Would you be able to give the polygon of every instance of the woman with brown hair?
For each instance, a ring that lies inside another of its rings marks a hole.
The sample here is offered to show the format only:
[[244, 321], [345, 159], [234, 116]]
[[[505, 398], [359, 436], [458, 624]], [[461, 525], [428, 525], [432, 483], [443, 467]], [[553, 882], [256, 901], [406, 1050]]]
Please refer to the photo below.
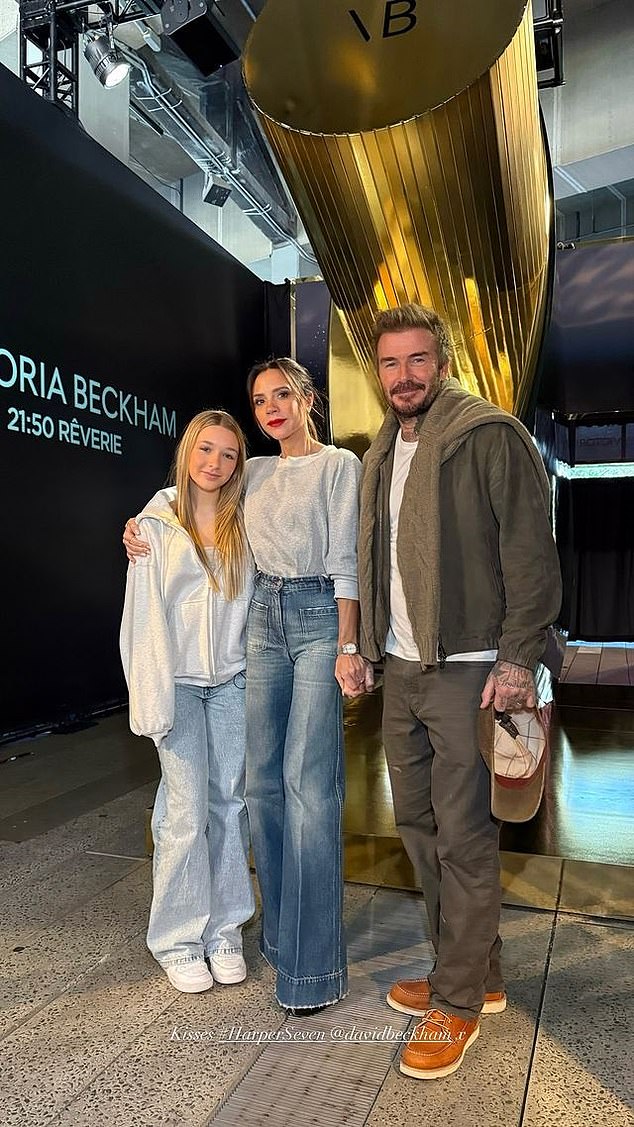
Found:
[[311, 1013], [339, 1000], [347, 991], [346, 948], [342, 920], [342, 813], [344, 788], [342, 693], [353, 697], [365, 689], [366, 664], [359, 655], [356, 551], [359, 461], [350, 451], [320, 443], [311, 414], [316, 394], [308, 371], [294, 361], [284, 357], [259, 364], [249, 373], [247, 388], [254, 416], [262, 432], [279, 443], [279, 455], [254, 458], [248, 462], [244, 521], [257, 568], [247, 630], [247, 802], [253, 849], [262, 899], [262, 953], [277, 973], [276, 997], [282, 1006], [296, 1013]]

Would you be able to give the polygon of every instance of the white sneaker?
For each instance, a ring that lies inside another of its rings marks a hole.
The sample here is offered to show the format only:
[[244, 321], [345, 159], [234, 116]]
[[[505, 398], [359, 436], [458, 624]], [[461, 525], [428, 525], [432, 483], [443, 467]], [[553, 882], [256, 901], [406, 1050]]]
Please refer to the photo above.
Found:
[[202, 959], [191, 962], [165, 968], [168, 979], [174, 988], [182, 992], [189, 993], [203, 992], [213, 987], [214, 979]]
[[247, 973], [246, 963], [241, 953], [233, 953], [218, 951], [209, 956], [209, 962], [211, 973], [215, 981], [222, 984], [235, 984], [245, 980]]

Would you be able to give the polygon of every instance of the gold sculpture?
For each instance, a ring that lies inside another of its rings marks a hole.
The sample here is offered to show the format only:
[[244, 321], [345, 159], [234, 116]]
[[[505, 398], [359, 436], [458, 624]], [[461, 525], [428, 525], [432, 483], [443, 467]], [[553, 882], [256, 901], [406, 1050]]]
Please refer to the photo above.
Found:
[[465, 387], [518, 414], [529, 397], [544, 322], [550, 224], [550, 202], [546, 155], [540, 131], [531, 0], [294, 0], [269, 0], [252, 31], [244, 56], [245, 81], [304, 223], [340, 319], [331, 332], [330, 396], [335, 440], [357, 447], [374, 434], [383, 410], [374, 375], [371, 324], [375, 310], [411, 300], [432, 306], [447, 317], [455, 340], [455, 372]]

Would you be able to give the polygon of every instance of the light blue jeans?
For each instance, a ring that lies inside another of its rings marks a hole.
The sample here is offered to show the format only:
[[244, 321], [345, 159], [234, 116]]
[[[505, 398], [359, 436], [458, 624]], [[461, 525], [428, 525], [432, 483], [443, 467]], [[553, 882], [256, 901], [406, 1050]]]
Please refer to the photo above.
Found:
[[276, 997], [283, 1007], [315, 1007], [338, 1001], [347, 991], [346, 953], [342, 922], [342, 877], [343, 735], [341, 694], [334, 675], [338, 630], [338, 614], [331, 580], [318, 577], [286, 580], [257, 573], [247, 626], [247, 772], [246, 799], [263, 910], [262, 953], [277, 972]]
[[153, 872], [153, 894], [147, 939], [149, 950], [163, 967], [196, 961], [216, 952], [240, 952], [242, 948], [241, 926], [254, 913], [254, 899], [248, 864], [248, 832], [244, 793], [245, 735], [245, 674], [240, 673], [227, 683], [210, 688], [176, 683], [174, 725], [158, 748], [162, 774], [155, 800], [152, 821], [154, 845]]

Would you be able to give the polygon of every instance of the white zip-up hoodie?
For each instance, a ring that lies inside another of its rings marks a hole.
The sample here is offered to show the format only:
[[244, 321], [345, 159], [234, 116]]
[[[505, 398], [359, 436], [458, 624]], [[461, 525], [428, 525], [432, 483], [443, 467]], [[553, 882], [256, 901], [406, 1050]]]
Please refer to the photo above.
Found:
[[170, 505], [175, 489], [158, 491], [137, 518], [142, 536], [151, 546], [151, 554], [128, 566], [125, 600], [120, 637], [121, 658], [129, 691], [130, 728], [134, 733], [152, 738], [157, 746], [174, 724], [174, 683], [181, 682], [212, 686], [223, 684], [245, 668], [246, 658], [245, 626], [253, 585], [253, 570], [250, 565], [243, 592], [234, 601], [227, 601], [221, 592], [215, 592], [190, 538], [178, 521]]

